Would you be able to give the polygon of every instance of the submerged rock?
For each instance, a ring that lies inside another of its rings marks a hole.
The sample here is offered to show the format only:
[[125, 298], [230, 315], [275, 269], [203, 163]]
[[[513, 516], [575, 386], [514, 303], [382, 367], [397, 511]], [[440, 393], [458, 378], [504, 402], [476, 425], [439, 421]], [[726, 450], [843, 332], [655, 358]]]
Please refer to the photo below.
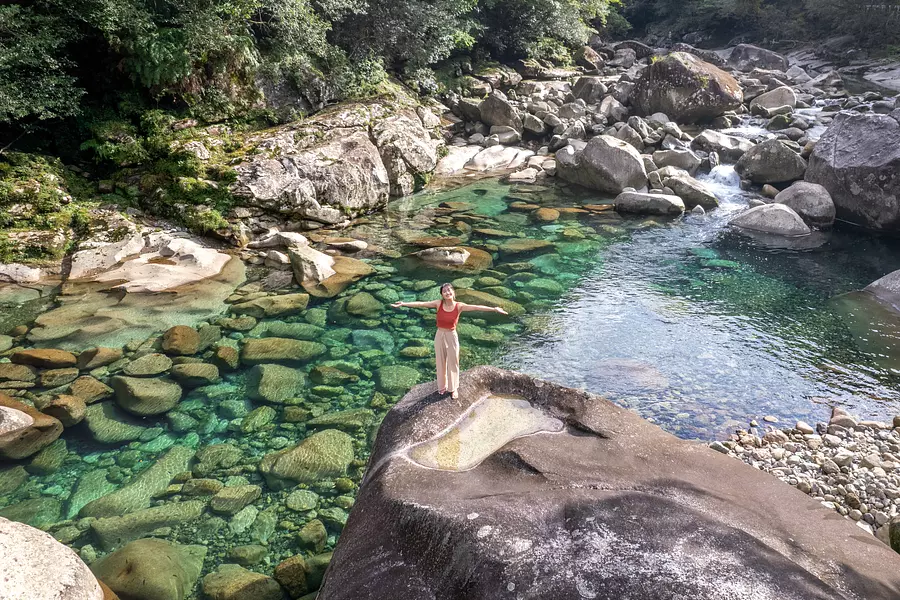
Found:
[[7, 600], [104, 600], [104, 594], [96, 578], [73, 550], [55, 540], [51, 535], [20, 523], [0, 518], [0, 599]]
[[247, 375], [247, 395], [252, 399], [275, 403], [282, 403], [299, 396], [306, 385], [306, 379], [303, 372], [293, 368], [276, 364], [260, 364], [251, 368]]
[[174, 476], [188, 470], [195, 451], [184, 446], [176, 445], [147, 469], [143, 471], [122, 488], [91, 502], [82, 508], [79, 515], [83, 517], [104, 517], [117, 516], [148, 507], [152, 498], [159, 493], [164, 491]]
[[[319, 600], [423, 600], [437, 598], [492, 599], [517, 593], [536, 598], [615, 600], [669, 600], [677, 596], [711, 600], [744, 596], [749, 589], [761, 597], [795, 600], [848, 597], [887, 598], [898, 588], [897, 556], [887, 547], [859, 535], [857, 529], [796, 490], [712, 450], [675, 438], [636, 415], [596, 396], [487, 366], [464, 373], [458, 402], [433, 402], [433, 384], [417, 387], [389, 412], [377, 436], [369, 470], [318, 595]], [[468, 418], [486, 399], [497, 398], [505, 409]], [[437, 461], [428, 468], [422, 466], [430, 457]]]
[[204, 576], [202, 585], [204, 594], [212, 600], [283, 600], [283, 592], [278, 582], [271, 577], [250, 571], [236, 564], [222, 564], [217, 571]]
[[143, 539], [132, 542], [94, 563], [91, 570], [111, 589], [125, 600], [184, 600], [192, 591], [200, 575], [207, 548], [199, 545], [188, 546], [157, 539]]
[[110, 379], [110, 383], [116, 394], [116, 400], [119, 406], [131, 413], [140, 416], [149, 416], [162, 414], [171, 410], [178, 404], [182, 395], [182, 388], [176, 383], [166, 378], [141, 378], [117, 376]]
[[331, 429], [312, 434], [296, 446], [265, 456], [260, 464], [260, 470], [267, 480], [270, 486], [276, 489], [281, 489], [297, 483], [311, 483], [319, 480], [337, 477], [345, 474], [348, 466], [354, 459], [352, 438], [345, 433]]

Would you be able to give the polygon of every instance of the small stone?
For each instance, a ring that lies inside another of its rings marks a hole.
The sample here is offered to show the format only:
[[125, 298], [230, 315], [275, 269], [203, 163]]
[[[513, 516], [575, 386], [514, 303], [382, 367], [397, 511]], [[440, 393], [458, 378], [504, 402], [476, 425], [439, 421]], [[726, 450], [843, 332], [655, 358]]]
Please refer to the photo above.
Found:
[[161, 345], [163, 351], [170, 355], [176, 355], [187, 356], [196, 354], [200, 349], [201, 341], [199, 333], [194, 328], [186, 326], [175, 326], [167, 330], [163, 335]]
[[123, 355], [122, 348], [117, 348], [96, 347], [84, 351], [79, 354], [77, 361], [77, 366], [79, 370], [89, 371], [104, 366], [108, 365], [121, 359]]
[[259, 498], [261, 494], [261, 487], [254, 485], [242, 485], [244, 486], [226, 487], [219, 491], [212, 499], [210, 503], [210, 509], [215, 512], [222, 514], [231, 515], [235, 514], [246, 506]]
[[112, 396], [114, 392], [114, 390], [102, 382], [91, 376], [82, 376], [75, 380], [70, 387], [69, 391], [71, 395], [82, 398], [86, 404], [90, 404]]
[[240, 365], [240, 358], [237, 349], [229, 346], [217, 346], [214, 351], [212, 361], [220, 370], [229, 371], [235, 370]]
[[222, 564], [217, 571], [205, 576], [202, 581], [203, 592], [207, 597], [217, 600], [283, 600], [283, 592], [278, 582], [267, 576], [247, 570], [237, 564]]
[[216, 494], [224, 488], [224, 484], [218, 480], [201, 478], [191, 479], [184, 483], [182, 489], [182, 493], [187, 496], [211, 496]]
[[260, 563], [266, 556], [269, 552], [265, 546], [254, 544], [248, 545], [236, 546], [231, 549], [228, 554], [228, 559], [242, 566], [251, 566]]
[[289, 558], [277, 565], [274, 571], [274, 577], [288, 593], [290, 597], [296, 599], [304, 595], [309, 591], [306, 578], [307, 566], [304, 558], [299, 554]]
[[300, 512], [304, 512], [316, 509], [319, 501], [319, 496], [314, 492], [306, 490], [296, 490], [289, 495], [285, 502], [286, 505], [289, 509]]
[[300, 531], [297, 536], [300, 546], [317, 553], [322, 551], [326, 545], [328, 534], [324, 525], [319, 519], [314, 519], [306, 524]]
[[135, 377], [150, 377], [161, 374], [169, 370], [173, 364], [171, 359], [163, 354], [155, 353], [151, 353], [143, 356], [127, 364], [123, 370], [124, 375]]
[[41, 407], [41, 411], [57, 419], [62, 423], [64, 427], [71, 427], [81, 422], [85, 418], [86, 405], [83, 399], [72, 395], [56, 395], [51, 402]]
[[797, 421], [795, 428], [798, 432], [802, 434], [809, 435], [815, 434], [815, 430], [810, 425], [803, 421]]
[[39, 383], [40, 387], [49, 388], [57, 388], [69, 384], [77, 379], [79, 375], [79, 370], [73, 366], [69, 368], [53, 369], [45, 370], [40, 373]]
[[16, 352], [9, 358], [13, 363], [31, 366], [44, 369], [53, 369], [71, 367], [77, 366], [77, 360], [75, 355], [66, 351], [54, 349], [31, 349]]

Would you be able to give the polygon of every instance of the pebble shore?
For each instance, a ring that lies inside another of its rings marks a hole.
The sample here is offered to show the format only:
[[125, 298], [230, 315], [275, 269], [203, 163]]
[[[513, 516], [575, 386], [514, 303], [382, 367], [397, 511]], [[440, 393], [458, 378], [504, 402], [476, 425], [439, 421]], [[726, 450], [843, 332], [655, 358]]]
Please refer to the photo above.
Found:
[[793, 428], [780, 429], [770, 426], [764, 431], [757, 427], [738, 431], [727, 440], [712, 442], [710, 447], [773, 475], [818, 500], [825, 506], [856, 522], [858, 526], [900, 552], [900, 416], [894, 418], [892, 423], [861, 421], [839, 408], [834, 408], [829, 423], [819, 423], [815, 428], [800, 420]]

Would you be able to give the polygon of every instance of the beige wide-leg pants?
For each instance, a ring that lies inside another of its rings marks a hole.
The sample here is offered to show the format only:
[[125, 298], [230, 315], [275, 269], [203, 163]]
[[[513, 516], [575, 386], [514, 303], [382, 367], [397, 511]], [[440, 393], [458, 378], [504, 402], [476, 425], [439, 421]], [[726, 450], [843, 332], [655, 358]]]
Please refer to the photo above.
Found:
[[435, 345], [438, 389], [453, 392], [457, 391], [459, 383], [459, 340], [455, 330], [438, 328], [435, 337]]

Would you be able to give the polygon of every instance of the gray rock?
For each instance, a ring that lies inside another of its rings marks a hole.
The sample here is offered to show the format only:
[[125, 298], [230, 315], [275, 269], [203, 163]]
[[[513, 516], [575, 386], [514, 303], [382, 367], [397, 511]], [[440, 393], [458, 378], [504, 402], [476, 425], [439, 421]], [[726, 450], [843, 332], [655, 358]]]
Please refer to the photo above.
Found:
[[900, 231], [900, 203], [896, 202], [900, 194], [900, 125], [897, 111], [891, 115], [880, 115], [842, 112], [837, 114], [828, 129], [818, 141], [810, 157], [810, 164], [805, 180], [822, 185], [830, 193], [835, 205], [837, 218], [875, 230], [888, 231]]
[[123, 370], [124, 374], [131, 377], [148, 377], [158, 375], [167, 371], [172, 367], [172, 361], [167, 355], [156, 353], [145, 355], [127, 364]]
[[685, 209], [684, 201], [677, 196], [653, 193], [623, 192], [615, 198], [615, 208], [617, 212], [653, 215], [678, 215], [683, 213]]
[[204, 576], [202, 583], [203, 593], [208, 597], [215, 600], [283, 600], [284, 596], [280, 585], [273, 578], [247, 570], [237, 564], [222, 564], [217, 571]]
[[2, 576], [0, 587], [0, 598], [12, 600], [104, 600], [104, 594], [96, 578], [73, 550], [57, 541], [49, 534], [24, 524], [0, 518], [0, 572]]
[[[861, 537], [854, 525], [827, 513], [821, 504], [774, 479], [713, 450], [675, 438], [630, 412], [589, 394], [486, 366], [463, 373], [459, 402], [433, 402], [433, 384], [417, 387], [386, 416], [376, 439], [369, 471], [331, 560], [330, 573], [319, 592], [318, 600], [423, 600], [437, 598], [493, 598], [521, 592], [535, 598], [614, 600], [669, 600], [676, 597], [715, 600], [743, 594], [746, 589], [785, 600], [840, 597], [887, 598], [897, 586], [896, 557], [888, 547]], [[459, 428], [460, 419], [479, 399], [513, 393], [531, 406], [507, 404], [496, 416], [481, 423], [475, 417]], [[453, 453], [438, 453], [442, 441], [452, 440]], [[508, 502], [510, 489], [530, 502]], [[486, 570], [472, 569], [471, 564], [490, 565]], [[382, 576], [374, 584], [371, 574], [377, 570]], [[530, 435], [535, 429], [559, 432]], [[709, 569], [710, 556], [715, 558], [716, 569]]]
[[771, 69], [776, 69], [780, 71], [784, 71], [788, 69], [788, 60], [783, 56], [772, 51], [748, 44], [740, 44], [733, 49], [728, 60], [729, 65], [743, 72], [749, 72], [756, 68]]
[[631, 101], [640, 114], [647, 115], [662, 111], [678, 123], [693, 123], [712, 120], [728, 111], [740, 107], [743, 101], [743, 95], [740, 85], [731, 75], [691, 54], [675, 52], [654, 62], [642, 72], [634, 90]]
[[772, 183], [787, 182], [802, 179], [806, 171], [807, 165], [803, 158], [779, 140], [767, 140], [755, 146], [742, 155], [736, 164], [735, 169], [740, 176], [755, 183]]
[[699, 168], [702, 162], [699, 156], [690, 150], [661, 150], [653, 153], [653, 162], [659, 167], [673, 166], [684, 170], [693, 176]]
[[[258, 207], [295, 220], [305, 219], [331, 225], [341, 223], [351, 217], [383, 208], [386, 204], [390, 190], [391, 182], [377, 147], [372, 142], [366, 130], [349, 133], [345, 130], [328, 136], [321, 142], [311, 147], [299, 149], [295, 143], [294, 132], [280, 132], [259, 147], [270, 151], [247, 155], [248, 159], [235, 167], [239, 177], [231, 189], [235, 196], [249, 206]], [[272, 156], [270, 152], [279, 152], [278, 156]]]
[[767, 204], [762, 206], [754, 207], [742, 213], [730, 221], [731, 225], [748, 230], [783, 236], [800, 236], [807, 235], [812, 232], [796, 212], [783, 204]]
[[400, 114], [388, 117], [378, 122], [372, 129], [372, 136], [379, 151], [391, 183], [391, 194], [395, 196], [404, 196], [410, 194], [420, 187], [425, 175], [432, 172], [437, 164], [437, 145], [423, 126], [417, 115], [408, 109]]
[[173, 477], [178, 474], [189, 470], [189, 465], [195, 451], [184, 446], [176, 445], [147, 469], [143, 471], [127, 484], [116, 491], [101, 497], [85, 505], [78, 514], [83, 517], [106, 517], [117, 516], [148, 507], [152, 498], [166, 489]]
[[720, 157], [732, 160], [738, 160], [745, 153], [753, 148], [754, 144], [748, 140], [734, 136], [723, 134], [713, 130], [704, 130], [702, 133], [694, 138], [691, 143], [691, 147], [696, 150], [700, 150], [708, 152], [716, 152]]
[[609, 194], [618, 194], [628, 187], [639, 189], [647, 187], [647, 176], [641, 156], [633, 146], [614, 137], [603, 135], [591, 139], [579, 150], [573, 145], [568, 146], [557, 152], [556, 158], [558, 176], [568, 181]]
[[772, 116], [771, 110], [786, 106], [792, 109], [797, 106], [797, 99], [796, 92], [790, 86], [782, 86], [758, 96], [750, 103], [751, 112], [757, 107], [764, 109]]
[[685, 174], [672, 177], [668, 177], [662, 180], [663, 185], [683, 200], [684, 204], [687, 209], [692, 209], [699, 206], [705, 209], [710, 209], [718, 207], [719, 203], [717, 198], [712, 190], [701, 182]]
[[774, 202], [788, 206], [798, 213], [808, 226], [822, 229], [831, 227], [834, 223], [836, 210], [834, 203], [826, 188], [818, 184], [801, 181], [793, 184], [786, 189], [778, 193], [774, 198]]

